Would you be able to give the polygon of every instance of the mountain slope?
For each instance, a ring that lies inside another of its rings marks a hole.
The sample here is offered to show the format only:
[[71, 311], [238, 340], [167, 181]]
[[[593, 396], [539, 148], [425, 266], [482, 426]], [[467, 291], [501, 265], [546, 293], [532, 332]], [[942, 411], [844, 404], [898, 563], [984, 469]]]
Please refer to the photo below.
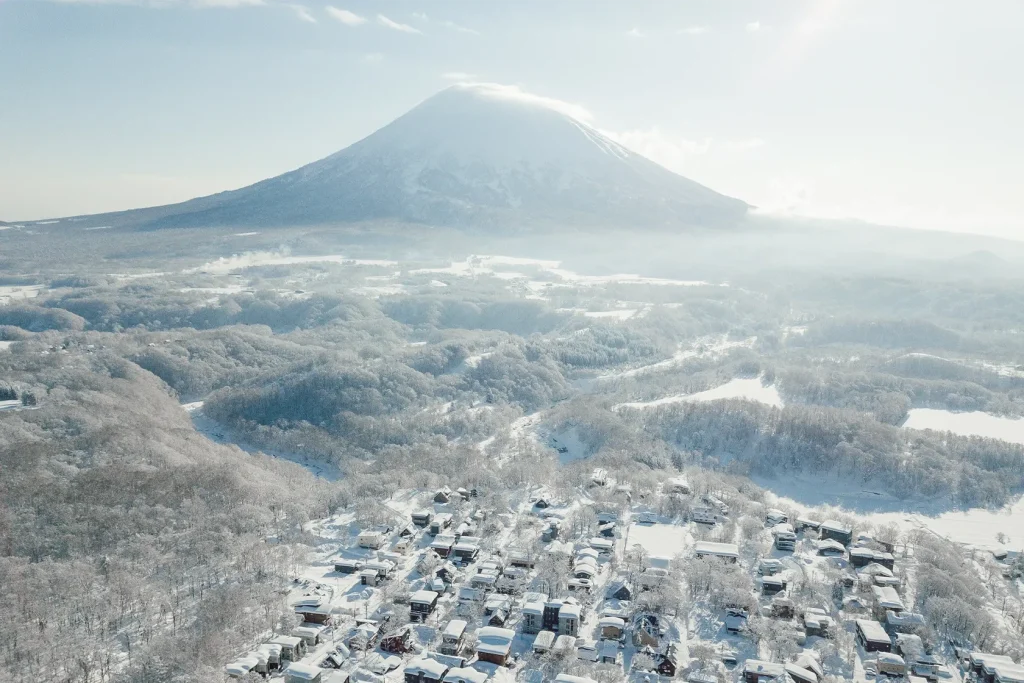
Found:
[[94, 217], [98, 222], [156, 227], [193, 227], [207, 225], [308, 225], [386, 219], [472, 228], [498, 223], [513, 225], [564, 223], [572, 225], [605, 224], [648, 226], [716, 225], [735, 221], [747, 211], [747, 205], [680, 176], [619, 145], [588, 125], [521, 93], [496, 86], [466, 84], [445, 89], [370, 136], [322, 160], [244, 188], [178, 204]]

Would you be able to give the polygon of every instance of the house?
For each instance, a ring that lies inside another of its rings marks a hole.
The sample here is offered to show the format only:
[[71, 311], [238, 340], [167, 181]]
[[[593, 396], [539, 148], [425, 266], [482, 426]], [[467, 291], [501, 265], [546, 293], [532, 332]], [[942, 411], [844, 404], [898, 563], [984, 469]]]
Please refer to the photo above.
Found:
[[679, 669], [679, 647], [677, 642], [671, 642], [666, 645], [665, 649], [658, 658], [657, 671], [663, 676], [674, 677]]
[[380, 647], [385, 652], [396, 654], [403, 654], [411, 651], [412, 637], [412, 627], [405, 625], [397, 630], [384, 636], [381, 640]]
[[477, 630], [477, 656], [482, 661], [505, 666], [510, 655], [512, 642], [515, 637], [515, 631], [504, 628], [487, 626]]
[[361, 570], [364, 564], [362, 560], [350, 559], [340, 559], [335, 561], [334, 568], [336, 572], [344, 574], [352, 574]]
[[882, 652], [877, 655], [877, 673], [889, 676], [900, 677], [904, 676], [907, 672], [907, 666], [905, 660], [900, 656], [896, 654], [888, 652]]
[[331, 611], [329, 603], [325, 603], [320, 598], [309, 600], [305, 600], [298, 603], [294, 606], [295, 613], [302, 618], [304, 622], [315, 624], [325, 624], [329, 622], [331, 618]]
[[363, 548], [376, 550], [381, 548], [386, 542], [388, 536], [384, 532], [377, 530], [365, 530], [358, 535], [358, 545]]
[[451, 513], [437, 513], [429, 523], [429, 535], [435, 536], [451, 526], [453, 519]]
[[280, 635], [270, 640], [270, 644], [279, 645], [281, 648], [281, 657], [282, 666], [285, 661], [296, 661], [302, 658], [306, 653], [306, 647], [304, 642], [300, 637]]
[[802, 667], [794, 663], [789, 663], [784, 666], [785, 671], [794, 683], [818, 683], [819, 679], [817, 675], [812, 671]]
[[772, 528], [778, 525], [789, 522], [789, 518], [783, 511], [773, 508], [766, 510], [766, 526]]
[[627, 578], [621, 578], [610, 582], [605, 594], [606, 598], [624, 601], [632, 600], [633, 595], [633, 590], [631, 585]]
[[559, 609], [558, 618], [558, 634], [563, 635], [578, 636], [581, 618], [582, 607], [576, 601], [570, 598], [565, 601]]
[[886, 612], [885, 621], [885, 628], [891, 634], [910, 634], [920, 632], [926, 629], [927, 624], [923, 615], [916, 613], [904, 611], [900, 613], [890, 610]]
[[465, 620], [456, 619], [449, 621], [442, 633], [442, 640], [439, 649], [442, 654], [451, 655], [458, 655], [462, 650], [464, 645], [465, 633], [468, 625]]
[[775, 595], [785, 590], [787, 586], [787, 579], [781, 575], [775, 575], [762, 577], [761, 582], [762, 594], [767, 595]]
[[506, 557], [510, 566], [530, 569], [534, 568], [536, 564], [536, 559], [531, 551], [518, 548], [509, 548], [506, 552]]
[[225, 668], [225, 673], [228, 677], [238, 679], [244, 678], [251, 672], [261, 673], [258, 671], [259, 657], [248, 655], [228, 664]]
[[438, 533], [434, 538], [429, 547], [434, 552], [441, 558], [445, 558], [449, 557], [456, 542], [456, 538], [454, 534], [446, 533]]
[[267, 671], [269, 672], [280, 668], [281, 664], [282, 645], [271, 643], [266, 643], [259, 646], [258, 651], [267, 656]]
[[559, 635], [556, 639], [554, 644], [551, 650], [557, 655], [566, 655], [575, 651], [577, 640], [575, 636]]
[[459, 575], [459, 571], [452, 562], [445, 562], [435, 569], [434, 576], [449, 585], [455, 582]]
[[876, 563], [890, 570], [894, 570], [895, 558], [891, 553], [878, 551], [863, 547], [854, 547], [849, 550], [849, 556], [851, 565], [856, 568], [864, 567], [872, 563]]
[[541, 632], [545, 626], [544, 623], [545, 604], [538, 600], [530, 600], [525, 603], [521, 612], [521, 624], [523, 633], [530, 634], [535, 634]]
[[502, 607], [495, 610], [491, 613], [487, 623], [490, 626], [504, 626], [508, 619], [510, 610], [506, 607]]
[[905, 610], [905, 606], [896, 590], [891, 586], [872, 586], [872, 592], [874, 599], [876, 615], [884, 618], [888, 610], [898, 614]]
[[513, 594], [521, 592], [523, 588], [529, 580], [529, 574], [526, 569], [519, 567], [507, 567], [502, 570], [495, 587], [500, 592], [506, 594]]
[[786, 673], [784, 664], [768, 662], [754, 659], [749, 659], [745, 661], [743, 671], [743, 679], [744, 683], [767, 683], [776, 679], [782, 679]]
[[551, 542], [555, 540], [559, 537], [560, 529], [560, 522], [557, 520], [551, 520], [548, 525], [542, 533], [541, 538], [542, 542]]
[[284, 670], [284, 679], [285, 683], [322, 683], [324, 670], [312, 665], [300, 662], [293, 662]]
[[840, 556], [845, 555], [846, 550], [844, 545], [838, 541], [828, 538], [816, 542], [816, 546], [817, 554], [824, 555]]
[[819, 608], [807, 608], [804, 613], [803, 617], [805, 634], [811, 636], [828, 637], [831, 630], [834, 624], [834, 619], [823, 610]]
[[553, 631], [538, 631], [532, 646], [533, 653], [540, 655], [550, 651], [554, 643], [556, 635]]
[[859, 619], [855, 621], [856, 627], [856, 639], [867, 652], [891, 652], [892, 644], [890, 637], [883, 627], [879, 622], [871, 620]]
[[646, 647], [659, 647], [661, 639], [662, 631], [658, 615], [653, 614], [642, 614], [634, 619], [632, 626], [634, 645], [639, 648]]
[[589, 547], [597, 551], [599, 555], [609, 556], [613, 553], [614, 547], [614, 541], [608, 538], [602, 537], [594, 537], [589, 540]]
[[485, 683], [488, 678], [488, 674], [479, 670], [467, 667], [451, 668], [445, 675], [443, 679], [443, 683]]
[[533, 507], [537, 509], [546, 509], [551, 506], [551, 502], [545, 498], [541, 497], [533, 502]]
[[834, 540], [840, 543], [845, 547], [851, 545], [853, 538], [853, 531], [841, 523], [835, 520], [828, 520], [820, 524], [819, 531], [821, 539], [829, 539]]
[[470, 536], [462, 536], [452, 548], [452, 554], [457, 562], [468, 563], [474, 561], [480, 552], [481, 538]]
[[433, 612], [437, 604], [438, 596], [436, 592], [428, 590], [419, 590], [412, 594], [409, 599], [410, 611], [410, 619], [415, 622], [417, 621], [426, 622], [429, 617]]
[[615, 640], [602, 640], [598, 646], [598, 662], [600, 663], [616, 665], [620, 663], [621, 658], [620, 653], [620, 644]]
[[392, 562], [388, 560], [374, 560], [364, 563], [363, 569], [360, 573], [361, 579], [369, 573], [373, 573], [376, 577], [375, 582], [369, 583], [365, 581], [360, 581], [366, 585], [377, 585], [377, 583], [389, 579], [396, 565]]
[[346, 644], [349, 648], [354, 649], [369, 650], [374, 648], [382, 635], [386, 625], [374, 619], [357, 619], [356, 625], [346, 639]]
[[424, 528], [429, 526], [433, 515], [431, 511], [422, 510], [411, 513], [411, 521], [415, 526]]
[[591, 484], [602, 487], [606, 485], [608, 480], [608, 474], [606, 470], [602, 468], [597, 468], [593, 470], [591, 477]]
[[550, 599], [545, 602], [542, 617], [542, 626], [544, 630], [550, 630], [558, 632], [558, 617], [560, 609], [564, 601], [560, 599]]
[[715, 525], [717, 522], [718, 516], [715, 510], [710, 507], [702, 506], [693, 508], [690, 515], [692, 520], [693, 521], [700, 524], [711, 525]]
[[747, 624], [748, 618], [747, 611], [740, 609], [729, 608], [724, 619], [724, 624], [728, 632], [733, 633], [739, 633], [745, 629]]
[[758, 573], [764, 576], [771, 576], [777, 574], [782, 570], [784, 565], [781, 560], [772, 558], [762, 558], [758, 564]]
[[800, 517], [796, 521], [796, 529], [799, 531], [804, 531], [808, 529], [819, 530], [821, 525], [821, 522], [812, 519]]
[[669, 577], [668, 571], [660, 567], [646, 567], [637, 578], [637, 582], [641, 590], [653, 590], [667, 581]]
[[489, 592], [495, 589], [499, 577], [498, 573], [492, 570], [484, 570], [472, 576], [469, 582], [472, 587], [482, 591]]
[[734, 563], [738, 561], [739, 554], [738, 545], [730, 543], [721, 543], [705, 541], [697, 541], [694, 545], [694, 550], [697, 558], [718, 558], [729, 563]]
[[792, 600], [787, 597], [779, 595], [773, 598], [770, 607], [770, 613], [771, 617], [779, 619], [791, 619], [795, 614], [795, 608]]
[[599, 569], [597, 559], [585, 556], [576, 559], [573, 568], [573, 574], [575, 578], [592, 579], [599, 574]]
[[1013, 665], [1005, 663], [998, 663], [993, 666], [994, 672], [993, 683], [1024, 683], [1024, 666], [1018, 665]]
[[434, 659], [426, 657], [418, 657], [410, 662], [405, 668], [403, 672], [405, 683], [440, 683], [449, 670], [449, 666]]
[[291, 635], [301, 638], [308, 648], [312, 648], [320, 644], [323, 640], [323, 632], [326, 626], [313, 626], [303, 625], [292, 629]]
[[433, 498], [433, 503], [443, 504], [447, 504], [450, 500], [452, 496], [452, 490], [446, 486], [436, 492]]
[[553, 683], [597, 683], [594, 679], [566, 674], [559, 674], [553, 679]]
[[775, 546], [778, 550], [792, 552], [795, 548], [797, 537], [793, 528], [790, 524], [784, 522], [772, 527], [772, 531]]
[[624, 619], [617, 617], [602, 617], [599, 622], [600, 635], [601, 639], [608, 640], [620, 640], [624, 637], [625, 623]]

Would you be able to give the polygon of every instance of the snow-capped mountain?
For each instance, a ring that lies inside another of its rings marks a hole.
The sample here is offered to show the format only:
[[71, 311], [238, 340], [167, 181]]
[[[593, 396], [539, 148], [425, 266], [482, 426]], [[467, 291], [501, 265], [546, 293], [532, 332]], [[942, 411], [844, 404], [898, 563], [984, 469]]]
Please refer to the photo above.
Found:
[[589, 126], [543, 100], [501, 86], [459, 85], [443, 90], [375, 133], [332, 155], [288, 173], [236, 190], [173, 205], [119, 214], [118, 218], [155, 227], [219, 225], [305, 225], [383, 219], [473, 228], [496, 224], [527, 226], [533, 224], [652, 226], [721, 225], [745, 214], [747, 205], [678, 175], [625, 148]]

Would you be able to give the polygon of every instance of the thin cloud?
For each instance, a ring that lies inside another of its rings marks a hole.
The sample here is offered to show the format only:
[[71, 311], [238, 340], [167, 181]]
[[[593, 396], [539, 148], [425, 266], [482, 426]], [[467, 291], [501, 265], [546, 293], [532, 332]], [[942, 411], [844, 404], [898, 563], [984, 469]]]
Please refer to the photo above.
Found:
[[593, 118], [592, 113], [582, 105], [571, 103], [566, 101], [527, 92], [517, 86], [492, 83], [460, 83], [451, 87], [469, 89], [483, 96], [495, 99], [511, 101], [538, 106], [557, 111], [585, 123]]
[[705, 34], [710, 32], [710, 27], [704, 26], [694, 25], [696, 26], [691, 26], [681, 29], [677, 32], [678, 34], [689, 35], [700, 35]]
[[410, 25], [397, 22], [381, 14], [377, 14], [377, 19], [380, 24], [388, 28], [401, 32], [415, 34], [422, 34], [422, 31]]
[[164, 8], [178, 6], [183, 6], [197, 8], [222, 8], [229, 9], [245, 7], [263, 6], [267, 4], [264, 0], [50, 0], [58, 4], [97, 5], [118, 5], [157, 8]]
[[475, 75], [470, 73], [458, 71], [454, 71], [452, 72], [446, 72], [441, 74], [441, 79], [458, 82], [468, 82], [475, 81], [478, 77]]
[[432, 20], [425, 12], [415, 12], [410, 15], [422, 23], [432, 23], [457, 32], [474, 35], [480, 35], [479, 31], [450, 20]]
[[317, 19], [313, 16], [305, 5], [297, 4], [288, 4], [287, 7], [291, 9], [299, 20], [309, 23], [317, 23]]
[[646, 33], [635, 27], [625, 33], [627, 36], [633, 38], [642, 38], [646, 37]]
[[377, 52], [367, 53], [360, 57], [360, 62], [366, 64], [378, 64], [384, 60], [384, 54]]
[[746, 31], [752, 33], [759, 32], [762, 28], [760, 21], [753, 21], [746, 24], [745, 27]]
[[326, 6], [325, 10], [329, 16], [346, 25], [351, 26], [357, 26], [366, 23], [367, 19], [350, 11], [332, 6]]

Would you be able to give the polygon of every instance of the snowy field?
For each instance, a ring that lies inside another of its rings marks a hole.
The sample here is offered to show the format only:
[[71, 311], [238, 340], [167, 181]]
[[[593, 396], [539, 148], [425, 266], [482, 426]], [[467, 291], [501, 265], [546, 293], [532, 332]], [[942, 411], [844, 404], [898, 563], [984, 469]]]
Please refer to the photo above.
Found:
[[774, 385], [764, 386], [759, 378], [747, 379], [736, 378], [727, 383], [712, 389], [688, 395], [675, 395], [645, 402], [634, 402], [624, 403], [613, 406], [612, 410], [619, 410], [623, 408], [636, 409], [645, 409], [673, 403], [711, 401], [725, 399], [742, 399], [754, 401], [777, 407], [782, 407], [782, 400]]
[[255, 266], [284, 265], [298, 265], [312, 263], [333, 263], [343, 265], [366, 266], [395, 266], [398, 262], [387, 260], [366, 260], [354, 259], [341, 255], [301, 256], [293, 256], [277, 252], [248, 252], [227, 258], [220, 258], [184, 272], [188, 273], [203, 272], [214, 274], [225, 274]]
[[1001, 417], [978, 411], [970, 412], [954, 412], [938, 409], [911, 409], [902, 427], [908, 429], [946, 431], [965, 436], [981, 436], [1024, 445], [1024, 418], [1013, 418]]
[[649, 555], [663, 557], [674, 557], [683, 553], [686, 548], [692, 544], [692, 538], [686, 526], [667, 524], [639, 524], [635, 523], [630, 525], [624, 539], [624, 544], [627, 550], [637, 544], [641, 545]]
[[12, 345], [17, 342], [11, 341], [0, 341], [0, 352], [8, 351]]
[[0, 304], [15, 300], [20, 300], [37, 298], [43, 289], [43, 285], [18, 285], [14, 286], [0, 286]]

